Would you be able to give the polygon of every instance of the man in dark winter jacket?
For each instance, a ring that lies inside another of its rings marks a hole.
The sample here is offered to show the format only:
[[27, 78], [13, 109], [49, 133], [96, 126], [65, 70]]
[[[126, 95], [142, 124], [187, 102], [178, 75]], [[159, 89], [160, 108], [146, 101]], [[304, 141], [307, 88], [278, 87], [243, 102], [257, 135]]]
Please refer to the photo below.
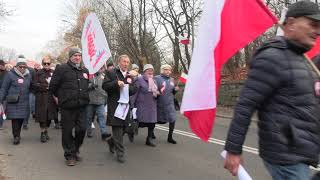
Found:
[[112, 137], [108, 141], [110, 153], [114, 153], [116, 150], [117, 160], [121, 163], [125, 163], [125, 150], [123, 144], [123, 130], [128, 124], [130, 120], [130, 111], [126, 115], [125, 110], [130, 109], [129, 102], [124, 103], [125, 107], [122, 119], [115, 115], [116, 110], [119, 106], [120, 93], [122, 89], [124, 89], [127, 85], [129, 88], [129, 96], [133, 95], [136, 90], [133, 84], [133, 79], [128, 72], [128, 68], [130, 63], [130, 59], [127, 55], [123, 55], [118, 58], [119, 67], [114, 69], [115, 70], [106, 71], [106, 73], [103, 84], [103, 88], [108, 94], [108, 98], [107, 105], [108, 109], [107, 116], [107, 125], [112, 126]]
[[304, 53], [311, 49], [320, 33], [320, 10], [317, 4], [307, 1], [299, 1], [289, 7], [284, 24], [284, 37], [278, 37], [264, 44], [254, 55], [250, 67], [250, 71], [246, 82], [234, 111], [234, 116], [230, 126], [225, 147], [227, 154], [225, 162], [225, 167], [235, 176], [241, 161], [242, 148], [251, 120], [252, 115], [257, 109], [259, 120], [258, 124], [259, 130], [259, 153], [266, 167], [273, 179], [300, 180], [310, 179], [310, 172], [309, 165], [316, 166], [318, 162], [320, 135], [320, 96], [316, 94], [315, 87], [318, 85], [320, 78], [304, 56]]
[[[5, 69], [5, 63], [1, 58], [0, 63], [0, 89], [4, 80], [4, 78], [7, 73], [7, 71]], [[2, 125], [3, 127], [3, 119], [1, 114], [0, 116], [0, 130], [4, 129], [3, 128]]]
[[[57, 67], [53, 74], [50, 84], [49, 89], [54, 96], [57, 97], [58, 104], [61, 109], [62, 135], [62, 144], [64, 151], [64, 155], [67, 161], [67, 166], [74, 166], [77, 161], [81, 161], [81, 157], [79, 155], [79, 149], [83, 142], [85, 135], [86, 131], [85, 110], [86, 105], [89, 103], [88, 84], [88, 78], [89, 74], [87, 69], [81, 66], [82, 55], [80, 48], [71, 48], [69, 51], [69, 60], [68, 62]], [[75, 138], [73, 135], [73, 129], [75, 129]]]

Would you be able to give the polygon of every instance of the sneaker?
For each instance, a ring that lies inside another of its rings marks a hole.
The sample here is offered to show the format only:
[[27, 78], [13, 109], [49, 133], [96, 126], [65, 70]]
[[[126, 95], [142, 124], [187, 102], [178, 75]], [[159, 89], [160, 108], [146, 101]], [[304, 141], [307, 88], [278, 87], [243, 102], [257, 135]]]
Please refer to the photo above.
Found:
[[75, 166], [76, 164], [76, 163], [75, 159], [70, 159], [66, 160], [67, 167], [68, 166]]
[[88, 138], [92, 138], [93, 136], [92, 131], [87, 131], [87, 136]]
[[105, 133], [101, 135], [102, 140], [105, 141], [112, 136], [110, 135], [112, 134], [106, 133]]

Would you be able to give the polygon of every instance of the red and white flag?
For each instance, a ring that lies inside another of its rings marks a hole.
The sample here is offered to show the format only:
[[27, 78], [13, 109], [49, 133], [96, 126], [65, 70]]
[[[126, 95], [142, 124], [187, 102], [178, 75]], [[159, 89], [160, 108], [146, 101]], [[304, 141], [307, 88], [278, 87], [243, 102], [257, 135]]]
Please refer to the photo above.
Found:
[[317, 55], [320, 55], [320, 38], [318, 38], [315, 45], [311, 50], [306, 53], [307, 56], [311, 59]]
[[187, 79], [188, 75], [184, 73], [183, 72], [179, 78], [179, 82], [186, 84]]
[[180, 35], [179, 38], [180, 43], [184, 45], [188, 45], [190, 42], [190, 40], [186, 37]]
[[238, 51], [264, 32], [279, 20], [271, 13], [261, 0], [206, 0], [204, 6], [203, 14], [201, 19], [198, 33], [198, 37], [196, 42], [188, 75], [188, 81], [187, 81], [183, 98], [181, 111], [188, 118], [190, 127], [195, 134], [204, 141], [208, 141], [212, 131], [215, 117], [217, 102], [217, 95], [220, 82], [220, 74], [223, 64]]

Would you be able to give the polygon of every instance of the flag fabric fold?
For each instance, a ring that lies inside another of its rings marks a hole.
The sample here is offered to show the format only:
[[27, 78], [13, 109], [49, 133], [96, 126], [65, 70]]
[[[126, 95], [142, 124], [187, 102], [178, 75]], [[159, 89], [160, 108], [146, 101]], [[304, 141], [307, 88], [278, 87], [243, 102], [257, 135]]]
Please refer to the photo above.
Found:
[[204, 6], [203, 14], [201, 18], [200, 23], [197, 40], [196, 40], [188, 75], [188, 79], [183, 97], [181, 110], [184, 115], [188, 118], [190, 127], [195, 134], [204, 141], [208, 141], [212, 131], [216, 111], [218, 90], [220, 83], [220, 74], [223, 64], [238, 51], [264, 32], [270, 27], [278, 21], [277, 19], [260, 0], [206, 0]]

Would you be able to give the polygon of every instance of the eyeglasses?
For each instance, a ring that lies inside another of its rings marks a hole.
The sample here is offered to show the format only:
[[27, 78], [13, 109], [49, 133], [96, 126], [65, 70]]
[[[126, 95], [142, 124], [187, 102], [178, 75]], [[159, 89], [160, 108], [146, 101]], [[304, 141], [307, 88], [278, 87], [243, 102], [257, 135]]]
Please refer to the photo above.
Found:
[[24, 66], [18, 66], [18, 68], [22, 69], [26, 69], [28, 67]]
[[41, 63], [44, 65], [51, 65], [51, 63]]

